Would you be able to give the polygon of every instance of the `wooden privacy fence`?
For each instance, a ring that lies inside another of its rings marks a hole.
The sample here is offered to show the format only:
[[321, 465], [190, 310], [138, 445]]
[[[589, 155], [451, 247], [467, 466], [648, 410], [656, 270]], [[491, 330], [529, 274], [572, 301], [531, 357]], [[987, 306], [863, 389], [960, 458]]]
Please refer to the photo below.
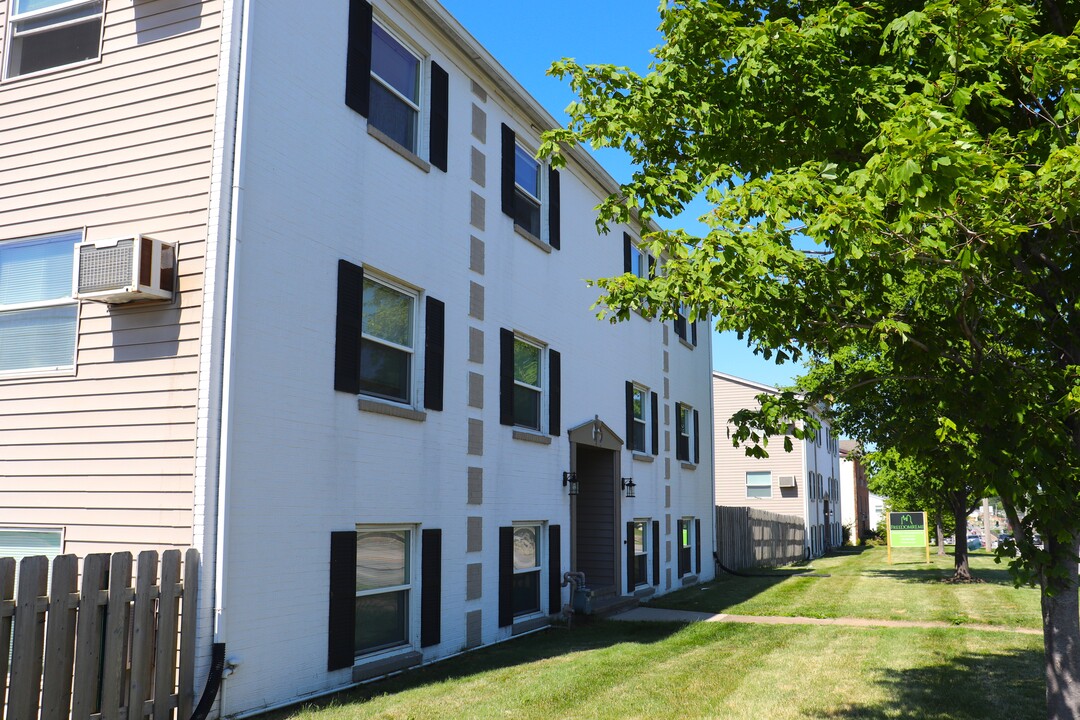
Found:
[[805, 525], [797, 516], [783, 515], [745, 507], [732, 507], [716, 506], [718, 562], [729, 569], [736, 570], [744, 568], [785, 565], [805, 559], [806, 548]]
[[61, 555], [53, 559], [51, 584], [48, 580], [48, 562], [45, 556], [26, 557], [20, 562], [17, 594], [15, 590], [15, 560], [0, 557], [0, 720], [140, 720], [148, 715], [155, 720], [172, 720], [177, 710], [180, 720], [190, 719], [194, 694], [194, 648], [199, 556], [196, 549], [187, 549], [181, 573], [181, 550], [167, 550], [161, 555], [159, 583], [157, 551], [140, 552], [133, 586], [131, 553], [91, 554], [83, 560], [81, 591], [77, 589], [78, 561], [75, 555]]

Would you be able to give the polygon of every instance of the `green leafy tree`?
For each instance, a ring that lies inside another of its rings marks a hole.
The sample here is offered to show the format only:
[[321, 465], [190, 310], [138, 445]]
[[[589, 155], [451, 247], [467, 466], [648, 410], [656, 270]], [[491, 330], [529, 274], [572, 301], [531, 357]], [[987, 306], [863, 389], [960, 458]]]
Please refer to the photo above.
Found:
[[[1080, 280], [1078, 231], [1080, 162], [1080, 42], [1075, 32], [1080, 6], [1049, 0], [883, 0], [855, 5], [841, 0], [776, 1], [686, 0], [660, 5], [662, 41], [649, 73], [563, 61], [552, 66], [553, 75], [568, 78], [579, 99], [569, 107], [569, 127], [548, 134], [541, 152], [555, 156], [562, 141], [623, 148], [638, 167], [630, 181], [600, 205], [599, 224], [676, 214], [701, 193], [713, 204], [703, 238], [672, 230], [651, 238], [670, 260], [662, 277], [603, 279], [604, 305], [616, 320], [633, 311], [670, 316], [679, 303], [716, 318], [718, 327], [743, 332], [751, 345], [784, 361], [808, 354], [826, 359], [843, 348], [876, 346], [897, 378], [934, 378], [942, 395], [938, 441], [971, 440], [1019, 533], [1040, 531], [1046, 551], [1023, 547], [1023, 565], [1042, 588], [1048, 715], [1057, 718], [1080, 717], [1080, 605], [1077, 592], [1077, 559], [1080, 542]], [[979, 432], [980, 420], [998, 432]]]

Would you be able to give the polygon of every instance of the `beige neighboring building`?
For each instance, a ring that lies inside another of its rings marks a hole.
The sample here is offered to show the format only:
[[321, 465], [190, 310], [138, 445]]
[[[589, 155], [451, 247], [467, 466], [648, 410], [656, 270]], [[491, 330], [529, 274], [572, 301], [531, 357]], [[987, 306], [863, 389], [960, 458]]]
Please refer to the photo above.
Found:
[[716, 503], [721, 506], [750, 507], [775, 513], [800, 517], [805, 521], [809, 555], [816, 557], [842, 543], [840, 496], [839, 441], [825, 420], [813, 440], [801, 440], [792, 436], [792, 452], [784, 452], [783, 438], [773, 438], [768, 447], [770, 457], [763, 459], [748, 457], [743, 446], [735, 447], [731, 439], [735, 429], [730, 419], [740, 409], [758, 407], [758, 395], [779, 393], [776, 388], [716, 371], [712, 373], [714, 425], [714, 470]]
[[[0, 556], [178, 548], [192, 546], [204, 258], [209, 221], [221, 35], [221, 0], [0, 0], [0, 384]], [[72, 299], [73, 249], [78, 242], [130, 238], [140, 234], [175, 245], [178, 291], [173, 302], [109, 305]]]

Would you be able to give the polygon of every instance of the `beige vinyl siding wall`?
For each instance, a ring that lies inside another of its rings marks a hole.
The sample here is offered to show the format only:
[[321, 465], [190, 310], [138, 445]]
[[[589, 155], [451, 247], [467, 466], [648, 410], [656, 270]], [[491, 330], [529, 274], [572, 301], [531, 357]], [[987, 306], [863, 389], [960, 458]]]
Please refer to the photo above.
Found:
[[[81, 304], [75, 375], [0, 380], [0, 526], [44, 526], [65, 528], [65, 551], [80, 554], [128, 549], [183, 547], [192, 543], [192, 506], [203, 261], [207, 228], [220, 25], [220, 0], [107, 0], [100, 62], [2, 82], [0, 95], [0, 241], [87, 227], [87, 240], [142, 233], [178, 244], [179, 299], [173, 303], [111, 308], [90, 302]], [[8, 0], [0, 0], [0, 35], [7, 32]]]
[[[783, 437], [772, 438], [768, 447], [770, 458], [758, 459], [746, 456], [744, 447], [733, 447], [731, 437], [736, 427], [729, 420], [740, 409], [758, 407], [756, 396], [762, 393], [762, 388], [713, 375], [713, 380], [714, 427], [715, 435], [714, 445], [716, 504], [723, 506], [745, 506], [805, 518], [805, 498], [806, 486], [802, 442], [792, 437], [793, 450], [790, 454], [783, 450]], [[772, 498], [747, 498], [746, 493], [746, 472], [772, 471]], [[795, 475], [797, 487], [795, 492], [778, 488], [778, 478], [782, 475]]]

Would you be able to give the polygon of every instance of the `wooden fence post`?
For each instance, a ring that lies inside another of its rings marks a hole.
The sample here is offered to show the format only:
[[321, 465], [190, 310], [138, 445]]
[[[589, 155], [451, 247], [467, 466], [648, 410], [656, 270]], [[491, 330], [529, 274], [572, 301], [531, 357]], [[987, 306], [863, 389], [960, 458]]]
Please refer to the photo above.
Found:
[[160, 592], [158, 605], [157, 640], [154, 658], [153, 720], [173, 720], [174, 690], [176, 683], [178, 617], [182, 587], [180, 583], [181, 555], [179, 550], [169, 549], [162, 554]]
[[41, 720], [67, 720], [70, 708], [74, 659], [74, 648], [79, 597], [77, 593], [78, 560], [76, 555], [60, 555], [53, 559], [45, 650]]
[[150, 696], [153, 675], [154, 609], [157, 592], [158, 555], [156, 551], [149, 550], [139, 553], [131, 642], [131, 668], [127, 710], [127, 720], [142, 720], [145, 713], [145, 705]]
[[102, 643], [105, 619], [105, 606], [107, 602], [107, 574], [110, 558], [109, 554], [91, 554], [84, 558], [76, 643], [71, 715], [72, 720], [88, 720], [91, 714], [96, 712], [102, 656]]
[[0, 654], [0, 717], [2, 717], [6, 699], [9, 657], [6, 649], [11, 647], [11, 637], [14, 612], [14, 586], [15, 560], [11, 558], [0, 558], [0, 648], [5, 649]]
[[192, 714], [195, 694], [194, 681], [196, 622], [198, 614], [198, 595], [199, 551], [194, 548], [190, 548], [185, 552], [183, 597], [180, 640], [180, 664], [178, 682], [178, 720], [189, 720]]
[[132, 559], [130, 552], [113, 553], [110, 565], [106, 628], [101, 683], [101, 710], [102, 720], [121, 720], [120, 709], [124, 703], [128, 630], [128, 608], [133, 595], [131, 587]]
[[9, 720], [34, 720], [38, 713], [43, 656], [45, 615], [48, 601], [46, 595], [48, 568], [48, 559], [44, 556], [32, 556], [21, 559], [15, 614], [15, 620], [8, 714]]

